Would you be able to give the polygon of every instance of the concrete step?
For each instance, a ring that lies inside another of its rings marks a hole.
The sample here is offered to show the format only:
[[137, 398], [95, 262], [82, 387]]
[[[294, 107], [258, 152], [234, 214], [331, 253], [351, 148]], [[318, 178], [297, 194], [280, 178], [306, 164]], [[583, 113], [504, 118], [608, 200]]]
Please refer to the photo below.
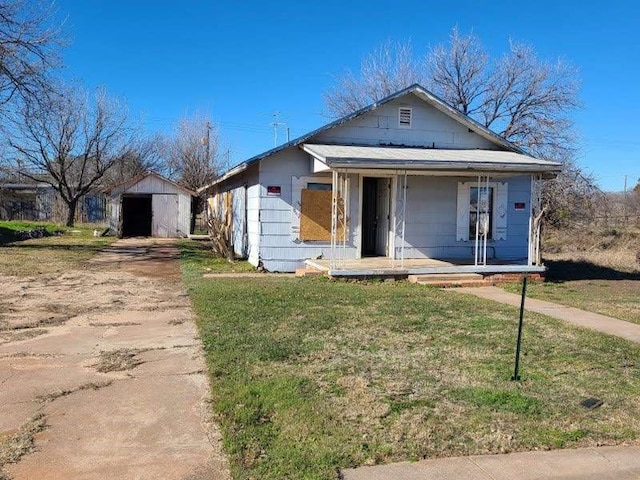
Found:
[[467, 273], [463, 274], [433, 274], [411, 275], [407, 278], [410, 282], [425, 285], [444, 287], [474, 287], [491, 285], [492, 284], [490, 279], [485, 279], [482, 275], [473, 273]]
[[296, 269], [295, 274], [296, 277], [319, 277], [324, 275], [324, 272], [320, 270], [312, 268], [298, 268], [300, 269]]
[[469, 287], [484, 287], [492, 285], [489, 281], [481, 280], [477, 281], [471, 280], [449, 281], [437, 281], [425, 281], [417, 282], [418, 284], [423, 285], [434, 286], [444, 288]]
[[480, 274], [474, 273], [462, 273], [456, 274], [452, 273], [450, 274], [425, 274], [409, 275], [408, 280], [413, 283], [419, 283], [423, 281], [430, 281], [434, 280], [441, 281], [462, 281], [475, 280], [473, 281], [483, 280], [484, 277]]

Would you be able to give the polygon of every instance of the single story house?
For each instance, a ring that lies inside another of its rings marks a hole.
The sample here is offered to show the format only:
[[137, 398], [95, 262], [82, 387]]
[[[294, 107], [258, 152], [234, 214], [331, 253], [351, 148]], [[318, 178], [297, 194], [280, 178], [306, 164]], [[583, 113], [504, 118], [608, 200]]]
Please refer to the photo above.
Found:
[[186, 237], [191, 231], [192, 199], [196, 193], [154, 172], [146, 172], [108, 189], [109, 223], [110, 231], [120, 237], [144, 236], [161, 237]]
[[543, 179], [555, 176], [560, 168], [559, 164], [535, 158], [449, 105], [419, 85], [413, 85], [365, 108], [239, 164], [202, 189], [209, 197], [210, 210], [225, 210], [224, 215], [230, 217], [230, 235], [235, 254], [268, 271], [290, 272], [308, 265], [323, 269], [331, 275], [374, 274], [380, 269], [390, 268], [409, 273], [482, 272], [543, 272], [538, 253], [539, 238], [540, 184]]
[[[0, 220], [54, 221], [59, 222], [66, 220], [67, 207], [56, 190], [48, 183], [42, 181], [38, 182], [24, 178], [15, 179], [0, 179]], [[106, 221], [106, 196], [100, 192], [91, 192], [81, 197], [78, 203], [76, 211], [76, 221], [84, 223], [98, 223]]]

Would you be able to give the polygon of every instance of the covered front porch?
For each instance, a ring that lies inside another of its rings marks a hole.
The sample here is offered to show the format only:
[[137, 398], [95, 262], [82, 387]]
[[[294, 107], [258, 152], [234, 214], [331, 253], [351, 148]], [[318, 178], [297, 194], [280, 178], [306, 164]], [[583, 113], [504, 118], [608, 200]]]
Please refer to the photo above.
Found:
[[426, 258], [418, 259], [391, 259], [387, 257], [364, 257], [364, 258], [344, 260], [339, 266], [333, 265], [331, 259], [314, 259], [305, 261], [306, 268], [317, 270], [328, 276], [335, 277], [389, 277], [400, 278], [415, 275], [442, 275], [479, 274], [483, 276], [506, 275], [510, 278], [528, 274], [542, 274], [546, 271], [544, 265], [525, 265], [526, 259], [508, 261], [488, 260], [487, 265], [474, 265], [474, 258], [464, 259], [451, 259], [447, 260]]
[[478, 150], [454, 151], [423, 148], [410, 148], [306, 144], [302, 146], [313, 158], [314, 173], [332, 173], [332, 199], [330, 253], [322, 258], [305, 260], [306, 266], [333, 276], [348, 277], [456, 274], [503, 275], [540, 274], [545, 270], [540, 257], [541, 182], [545, 176], [556, 170], [559, 165], [510, 152]]

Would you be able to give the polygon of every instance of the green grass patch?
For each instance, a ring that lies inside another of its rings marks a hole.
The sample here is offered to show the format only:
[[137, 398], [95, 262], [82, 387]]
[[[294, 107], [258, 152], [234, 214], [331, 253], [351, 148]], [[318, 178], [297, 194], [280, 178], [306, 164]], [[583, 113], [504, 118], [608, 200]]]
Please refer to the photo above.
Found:
[[[71, 228], [62, 227], [57, 224], [50, 224], [23, 222], [0, 222], [0, 230], [5, 231], [30, 230], [28, 229], [44, 226], [48, 232], [63, 230], [62, 234], [58, 235], [20, 241], [11, 241], [7, 243], [0, 243], [0, 271], [2, 275], [25, 276], [62, 272], [75, 268], [92, 257], [99, 251], [114, 241], [115, 237], [93, 237], [93, 230], [102, 228], [92, 224], [84, 224]], [[23, 228], [27, 224], [29, 228]]]
[[[339, 468], [422, 458], [636, 442], [640, 439], [640, 347], [627, 341], [572, 327], [541, 315], [526, 314], [524, 331], [520, 382], [511, 382], [518, 315], [517, 309], [453, 292], [401, 282], [345, 282], [314, 278], [202, 279], [202, 274], [212, 261], [204, 255], [196, 256], [182, 245], [184, 278], [196, 312], [212, 384], [212, 409], [223, 430], [224, 443], [235, 479], [337, 479]], [[579, 405], [586, 396], [604, 399], [603, 407], [589, 411]]]
[[496, 412], [503, 411], [532, 416], [539, 415], [543, 408], [544, 403], [542, 401], [528, 397], [517, 391], [503, 390], [494, 390], [477, 387], [468, 387], [452, 392], [452, 396], [468, 403], [476, 407], [485, 409]]
[[[183, 240], [180, 243], [183, 265], [187, 266], [187, 271], [198, 271], [198, 275], [205, 273], [236, 273], [255, 272], [256, 270], [252, 265], [245, 261], [230, 261], [225, 258], [217, 257], [212, 254], [211, 242], [207, 241]], [[193, 266], [195, 269], [188, 268]]]
[[[635, 323], [640, 324], [640, 277], [636, 279], [599, 279], [552, 281], [528, 284], [527, 291], [527, 297], [548, 301], [589, 311]], [[502, 287], [512, 293], [521, 293], [521, 284], [507, 284]]]
[[18, 240], [18, 233], [22, 231], [30, 231], [34, 229], [43, 229], [47, 235], [53, 235], [58, 232], [67, 230], [67, 228], [60, 224], [30, 221], [0, 221], [0, 244]]

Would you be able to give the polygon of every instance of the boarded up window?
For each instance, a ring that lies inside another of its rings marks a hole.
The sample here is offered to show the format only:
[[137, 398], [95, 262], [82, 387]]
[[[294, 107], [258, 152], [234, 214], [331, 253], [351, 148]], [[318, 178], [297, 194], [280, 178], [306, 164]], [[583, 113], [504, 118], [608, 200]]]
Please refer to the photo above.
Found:
[[[301, 194], [300, 238], [302, 241], [331, 241], [332, 207], [332, 190], [322, 190], [302, 189]], [[338, 231], [338, 238], [342, 237], [344, 229], [341, 227]], [[338, 202], [343, 202], [340, 198]]]

